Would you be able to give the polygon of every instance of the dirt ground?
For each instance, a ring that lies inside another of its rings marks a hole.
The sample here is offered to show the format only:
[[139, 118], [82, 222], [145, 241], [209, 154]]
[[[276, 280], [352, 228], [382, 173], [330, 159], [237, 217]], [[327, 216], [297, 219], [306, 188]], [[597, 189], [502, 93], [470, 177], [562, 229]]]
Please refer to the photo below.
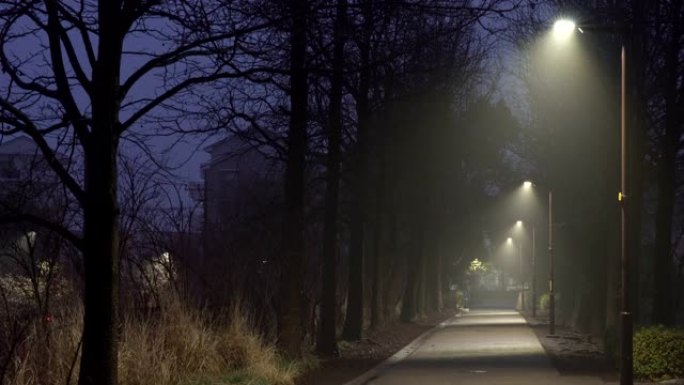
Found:
[[355, 378], [388, 358], [425, 332], [431, 329], [443, 321], [455, 315], [455, 311], [447, 311], [442, 313], [436, 313], [411, 323], [393, 323], [377, 331], [366, 331], [362, 340], [355, 342], [341, 341], [339, 345], [340, 351], [340, 357], [322, 359], [318, 368], [304, 375], [296, 381], [296, 385], [340, 385]]
[[544, 349], [561, 375], [589, 375], [599, 377], [608, 382], [618, 381], [618, 373], [614, 366], [607, 360], [604, 354], [599, 348], [595, 338], [589, 335], [579, 333], [563, 326], [557, 326], [555, 335], [549, 335], [548, 325], [540, 323], [530, 323], [531, 326]]

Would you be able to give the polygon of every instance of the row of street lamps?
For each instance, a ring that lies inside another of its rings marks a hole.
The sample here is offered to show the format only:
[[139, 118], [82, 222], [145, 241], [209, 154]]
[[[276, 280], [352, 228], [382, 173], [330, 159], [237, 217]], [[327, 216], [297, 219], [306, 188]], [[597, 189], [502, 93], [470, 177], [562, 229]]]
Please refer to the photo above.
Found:
[[[621, 299], [620, 326], [621, 330], [620, 359], [620, 385], [633, 385], [632, 339], [633, 333], [632, 318], [629, 301], [629, 263], [627, 230], [628, 220], [626, 209], [627, 187], [627, 122], [628, 118], [627, 109], [627, 53], [626, 44], [628, 29], [622, 27], [618, 29], [622, 36], [621, 51], [621, 109], [620, 130], [621, 158], [620, 165], [620, 191], [618, 195], [618, 202], [621, 213], [621, 250], [620, 254], [621, 268]], [[548, 241], [549, 275], [548, 287], [549, 291], [549, 331], [551, 335], [555, 334], [555, 296], [554, 273], [553, 232], [553, 192], [551, 188], [547, 188], [548, 192]], [[570, 20], [564, 19], [555, 22], [553, 29], [554, 36], [561, 41], [567, 40], [577, 31], [584, 33], [583, 29]], [[533, 316], [536, 316], [536, 289], [535, 270], [536, 258], [534, 254], [535, 244], [535, 227], [532, 226], [533, 233], [532, 248], [532, 306]], [[530, 190], [536, 186], [531, 181], [524, 181], [523, 189]], [[522, 277], [522, 249], [520, 246], [521, 282], [525, 281]], [[522, 303], [524, 309], [524, 282], [521, 291]], [[518, 226], [523, 226], [522, 221], [518, 221]], [[508, 241], [512, 243], [512, 237]]]
[[[553, 217], [553, 197], [552, 190], [548, 189], [548, 227], [549, 277], [548, 285], [549, 295], [549, 334], [555, 335], [555, 300], [553, 250], [553, 229], [552, 225]], [[531, 228], [531, 281], [531, 304], [533, 317], [537, 317], [537, 306], [536, 259], [536, 226], [533, 222], [528, 224]], [[522, 288], [520, 293], [522, 310], [525, 310], [525, 298], [524, 259], [522, 249], [522, 241], [517, 242], [519, 257], [521, 284]], [[530, 181], [523, 182], [523, 189], [527, 191], [531, 190], [536, 186]], [[518, 220], [515, 224], [516, 228], [523, 229], [526, 224], [523, 220]], [[511, 246], [516, 244], [512, 236], [507, 238], [507, 243]]]
[[[620, 253], [621, 271], [620, 352], [620, 385], [633, 385], [633, 321], [630, 306], [629, 289], [630, 285], [629, 268], [630, 260], [629, 253], [627, 202], [627, 153], [628, 105], [627, 44], [630, 32], [628, 25], [612, 26], [594, 26], [585, 26], [585, 29], [601, 30], [619, 33], [621, 39], [620, 52], [620, 145], [621, 149], [620, 164], [620, 190], [618, 194], [618, 202], [621, 214], [621, 249]], [[557, 21], [554, 25], [554, 34], [560, 37], [567, 37], [572, 35], [575, 31], [584, 32], [581, 26], [577, 26], [574, 22], [566, 19]], [[552, 261], [551, 234], [551, 230], [549, 234], [550, 256]], [[549, 229], [551, 229], [551, 210], [550, 212]], [[549, 195], [549, 204], [551, 207], [551, 195]]]

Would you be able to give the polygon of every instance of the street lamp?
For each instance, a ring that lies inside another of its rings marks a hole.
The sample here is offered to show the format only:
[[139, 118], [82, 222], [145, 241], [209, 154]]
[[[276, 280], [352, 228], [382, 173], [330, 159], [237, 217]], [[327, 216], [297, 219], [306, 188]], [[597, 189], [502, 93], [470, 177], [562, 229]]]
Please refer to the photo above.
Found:
[[[513, 237], [507, 237], [507, 244], [514, 246], [518, 245], [517, 246], [518, 250], [519, 262], [519, 280], [520, 286], [521, 308], [524, 312], [525, 308], [524, 278], [523, 269], [523, 253], [522, 242], [514, 242]], [[515, 226], [522, 226], [522, 221], [517, 221]]]
[[[536, 227], [533, 222], [531, 225], [532, 232], [531, 237], [531, 276], [532, 280], [531, 284], [531, 288], [532, 296], [531, 294], [532, 308], [532, 316], [536, 318]], [[517, 227], [522, 228], [524, 225], [524, 221], [519, 220], [515, 223]], [[523, 293], [523, 302], [524, 300], [524, 291]], [[528, 183], [532, 182], [525, 182]]]
[[[621, 331], [620, 370], [620, 385], [633, 385], [633, 367], [632, 352], [633, 324], [629, 296], [629, 267], [628, 232], [627, 197], [629, 196], [627, 192], [627, 94], [628, 83], [627, 78], [627, 56], [626, 43], [628, 30], [622, 26], [619, 30], [622, 38], [621, 47], [621, 111], [620, 115], [621, 125], [620, 131], [621, 137], [620, 141], [621, 145], [620, 175], [621, 181], [618, 196], [618, 202], [621, 214], [621, 302], [620, 323]], [[556, 37], [563, 41], [572, 35], [575, 30], [584, 31], [573, 22], [563, 18], [554, 23], [553, 32]]]
[[[549, 296], [549, 335], [555, 335], [555, 296], [554, 273], [553, 233], [553, 191], [550, 187], [548, 190], [548, 245], [549, 267], [549, 278], [548, 282]], [[536, 312], [536, 283], [534, 271], [536, 262], [533, 255], [533, 302], [533, 317]], [[524, 181], [522, 186], [526, 189], [531, 189], [536, 186], [530, 181]]]
[[553, 33], [555, 38], [559, 40], [566, 40], [570, 38], [576, 29], [576, 25], [574, 21], [567, 19], [559, 19], [554, 23], [553, 28]]

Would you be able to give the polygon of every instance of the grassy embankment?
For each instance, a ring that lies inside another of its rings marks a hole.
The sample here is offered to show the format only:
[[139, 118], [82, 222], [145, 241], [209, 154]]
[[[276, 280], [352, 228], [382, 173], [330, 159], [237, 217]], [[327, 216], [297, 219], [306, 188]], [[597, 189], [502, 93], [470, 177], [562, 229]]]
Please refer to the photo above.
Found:
[[[125, 317], [122, 323], [119, 368], [120, 385], [144, 385], [155, 384], [178, 385], [205, 385], [233, 384], [284, 385], [293, 384], [297, 375], [305, 368], [305, 364], [284, 361], [277, 353], [273, 345], [267, 342], [251, 327], [245, 312], [236, 308], [227, 315], [225, 322], [214, 321], [206, 312], [192, 309], [178, 301], [173, 301], [165, 306], [153, 317]], [[74, 309], [63, 317], [57, 317], [47, 325], [39, 322], [32, 326], [15, 351], [5, 374], [5, 383], [17, 385], [60, 385], [77, 383], [82, 313], [81, 309]]]

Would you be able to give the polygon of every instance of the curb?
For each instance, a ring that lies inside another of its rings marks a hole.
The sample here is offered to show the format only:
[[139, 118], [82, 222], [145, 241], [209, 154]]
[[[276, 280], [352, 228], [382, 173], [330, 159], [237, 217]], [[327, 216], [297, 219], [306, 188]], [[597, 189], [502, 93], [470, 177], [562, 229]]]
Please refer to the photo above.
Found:
[[[658, 382], [638, 382], [636, 381], [632, 384], [637, 385], [684, 385], [684, 378], [680, 378], [678, 379], [674, 379], [666, 380]], [[619, 385], [619, 382], [613, 381], [611, 382], [607, 382], [604, 384], [609, 385]]]
[[344, 385], [365, 385], [377, 378], [381, 372], [408, 357], [416, 351], [430, 335], [443, 328], [451, 321], [462, 316], [464, 312], [459, 312], [459, 313], [442, 322], [436, 326], [426, 331], [401, 349], [388, 358], [369, 370], [357, 377], [343, 384]]

